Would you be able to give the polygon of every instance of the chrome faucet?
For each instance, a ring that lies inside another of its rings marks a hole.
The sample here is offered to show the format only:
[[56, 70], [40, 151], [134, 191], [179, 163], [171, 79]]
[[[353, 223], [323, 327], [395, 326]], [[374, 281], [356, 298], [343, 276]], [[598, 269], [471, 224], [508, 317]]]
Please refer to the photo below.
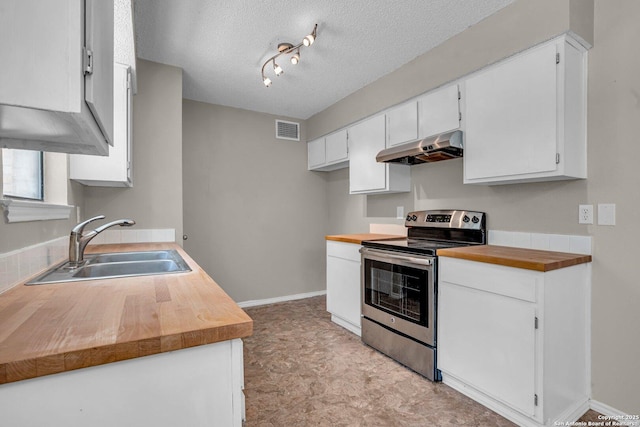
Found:
[[130, 219], [121, 219], [110, 222], [86, 233], [84, 233], [85, 226], [91, 222], [105, 218], [105, 215], [99, 215], [78, 224], [73, 228], [70, 234], [69, 251], [69, 267], [76, 268], [82, 264], [84, 259], [84, 251], [88, 243], [101, 232], [113, 226], [131, 226], [135, 224], [135, 221]]

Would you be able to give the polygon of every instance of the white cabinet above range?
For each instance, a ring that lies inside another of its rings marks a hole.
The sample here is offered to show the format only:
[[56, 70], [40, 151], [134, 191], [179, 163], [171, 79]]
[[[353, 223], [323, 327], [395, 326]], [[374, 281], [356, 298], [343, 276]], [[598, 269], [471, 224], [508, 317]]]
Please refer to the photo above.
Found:
[[387, 133], [386, 148], [392, 147], [454, 130], [459, 129], [461, 117], [459, 104], [460, 92], [458, 84], [454, 84], [437, 89], [417, 98], [394, 107], [386, 112], [386, 119]]
[[0, 141], [2, 147], [73, 153], [106, 155], [113, 140], [113, 105], [114, 5], [112, 0], [49, 0], [45, 2], [34, 0], [4, 0], [0, 17], [0, 56], [3, 62], [0, 72]]
[[425, 94], [418, 99], [418, 106], [419, 118], [418, 122], [419, 128], [418, 130], [419, 138], [425, 138], [436, 135], [455, 130], [460, 128], [461, 119], [460, 106], [459, 101], [461, 96], [460, 89], [458, 84], [453, 84]]
[[494, 184], [586, 178], [586, 55], [583, 47], [569, 37], [565, 35], [519, 54], [481, 71], [465, 80], [465, 127], [464, 182], [468, 184]]

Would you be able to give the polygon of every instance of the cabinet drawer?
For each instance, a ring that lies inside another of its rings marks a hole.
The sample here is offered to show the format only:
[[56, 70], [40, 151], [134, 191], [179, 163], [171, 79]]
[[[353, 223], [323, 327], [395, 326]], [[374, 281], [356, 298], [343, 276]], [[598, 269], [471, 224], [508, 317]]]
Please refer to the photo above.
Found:
[[361, 260], [361, 255], [359, 251], [362, 245], [351, 243], [342, 242], [334, 241], [327, 241], [327, 256], [345, 259], [357, 262], [359, 263]]
[[542, 273], [497, 265], [445, 257], [439, 257], [439, 282], [446, 282], [527, 301], [536, 303], [536, 286], [542, 279]]

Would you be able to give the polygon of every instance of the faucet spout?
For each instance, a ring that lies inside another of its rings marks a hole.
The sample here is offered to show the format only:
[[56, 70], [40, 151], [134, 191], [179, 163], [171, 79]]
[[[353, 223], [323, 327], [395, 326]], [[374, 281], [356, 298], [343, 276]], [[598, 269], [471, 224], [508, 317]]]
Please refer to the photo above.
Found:
[[72, 268], [76, 268], [82, 265], [84, 258], [84, 251], [88, 243], [96, 236], [105, 230], [116, 225], [123, 226], [131, 226], [135, 225], [135, 221], [130, 219], [121, 219], [110, 222], [86, 233], [83, 232], [86, 225], [93, 221], [106, 218], [104, 215], [100, 215], [80, 223], [73, 228], [70, 234], [69, 255], [69, 266]]

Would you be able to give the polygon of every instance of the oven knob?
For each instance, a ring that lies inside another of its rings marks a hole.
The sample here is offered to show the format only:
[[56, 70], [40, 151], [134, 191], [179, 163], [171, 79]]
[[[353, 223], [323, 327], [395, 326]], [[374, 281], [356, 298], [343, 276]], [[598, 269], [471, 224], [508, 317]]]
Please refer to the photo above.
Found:
[[472, 221], [474, 224], [479, 222], [480, 221], [478, 217], [477, 216], [473, 216]]
[[418, 216], [414, 215], [411, 217], [412, 221], [416, 221], [417, 219], [417, 217]]
[[407, 215], [406, 220], [407, 221], [411, 221], [411, 215]]
[[470, 220], [470, 218], [466, 215], [464, 215], [463, 220], [463, 222], [468, 223]]

